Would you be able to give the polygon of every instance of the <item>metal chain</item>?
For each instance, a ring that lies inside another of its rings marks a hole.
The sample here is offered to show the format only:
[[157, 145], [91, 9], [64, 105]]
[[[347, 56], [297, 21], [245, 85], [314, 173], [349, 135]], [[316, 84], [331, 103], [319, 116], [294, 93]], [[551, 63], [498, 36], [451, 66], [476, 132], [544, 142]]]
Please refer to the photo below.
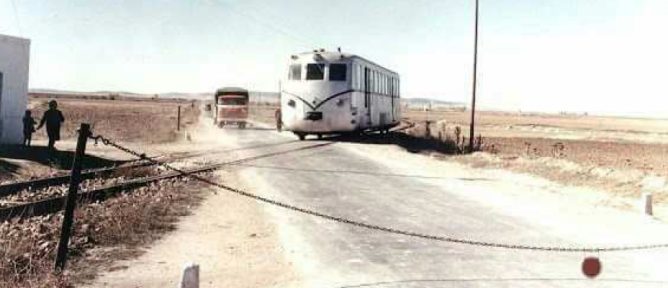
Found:
[[418, 238], [436, 241], [478, 246], [496, 248], [523, 250], [557, 252], [568, 252], [591, 253], [612, 252], [668, 248], [668, 244], [653, 244], [633, 246], [593, 247], [571, 247], [522, 245], [490, 242], [426, 234], [371, 224], [356, 220], [351, 220], [346, 218], [334, 216], [308, 209], [281, 202], [222, 184], [210, 180], [196, 175], [187, 173], [166, 163], [149, 158], [143, 153], [137, 152], [122, 146], [102, 136], [89, 137], [106, 145], [111, 146], [132, 155], [149, 161], [155, 164], [180, 173], [204, 183], [232, 192], [251, 199], [301, 213], [332, 221], [362, 228], [394, 234]]

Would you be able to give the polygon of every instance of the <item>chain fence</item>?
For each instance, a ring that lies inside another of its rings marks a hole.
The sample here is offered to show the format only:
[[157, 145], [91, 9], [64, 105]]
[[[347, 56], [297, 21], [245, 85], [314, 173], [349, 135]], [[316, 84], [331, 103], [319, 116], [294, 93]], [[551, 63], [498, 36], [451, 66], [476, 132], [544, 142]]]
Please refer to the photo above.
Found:
[[184, 177], [189, 177], [201, 182], [257, 201], [300, 213], [336, 222], [366, 229], [428, 240], [483, 247], [522, 250], [554, 252], [579, 253], [594, 253], [657, 249], [668, 248], [668, 243], [630, 246], [590, 247], [543, 246], [524, 245], [481, 241], [459, 238], [427, 234], [372, 224], [327, 214], [310, 209], [296, 206], [265, 197], [249, 192], [222, 184], [177, 168], [169, 164], [147, 157], [145, 153], [138, 152], [123, 146], [111, 140], [100, 135], [89, 137], [97, 142], [100, 141], [105, 145], [113, 147], [126, 153], [173, 171], [183, 174]]

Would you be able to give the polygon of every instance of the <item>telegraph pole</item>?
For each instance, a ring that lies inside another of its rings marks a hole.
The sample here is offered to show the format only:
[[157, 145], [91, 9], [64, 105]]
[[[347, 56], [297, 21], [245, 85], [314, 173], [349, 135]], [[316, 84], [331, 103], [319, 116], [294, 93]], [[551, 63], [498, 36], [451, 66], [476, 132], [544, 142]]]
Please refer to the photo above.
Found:
[[476, 99], [477, 77], [477, 62], [478, 40], [478, 27], [479, 5], [479, 0], [475, 0], [475, 16], [474, 49], [473, 74], [472, 95], [471, 110], [470, 131], [469, 148], [469, 152], [472, 153], [474, 149], [474, 141], [475, 111]]

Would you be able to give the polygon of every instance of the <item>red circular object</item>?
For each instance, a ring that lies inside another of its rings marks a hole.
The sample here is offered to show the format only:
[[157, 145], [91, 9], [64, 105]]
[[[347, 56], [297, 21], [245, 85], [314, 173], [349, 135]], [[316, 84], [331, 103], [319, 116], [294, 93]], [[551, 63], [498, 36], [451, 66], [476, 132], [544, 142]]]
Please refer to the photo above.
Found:
[[602, 268], [601, 263], [597, 257], [589, 257], [585, 258], [582, 264], [582, 270], [585, 275], [590, 278], [594, 278], [598, 276], [600, 273]]

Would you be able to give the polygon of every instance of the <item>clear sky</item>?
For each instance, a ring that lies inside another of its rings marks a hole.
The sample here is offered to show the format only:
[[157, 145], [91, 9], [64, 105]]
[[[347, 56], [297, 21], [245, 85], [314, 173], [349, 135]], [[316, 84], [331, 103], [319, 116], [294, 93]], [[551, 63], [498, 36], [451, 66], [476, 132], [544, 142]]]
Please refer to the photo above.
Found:
[[[239, 85], [255, 90], [276, 91], [291, 54], [319, 48], [337, 49], [360, 55], [398, 72], [402, 78], [402, 92], [405, 97], [426, 97], [454, 101], [469, 101], [471, 92], [473, 32], [473, 0], [281, 0], [204, 0], [196, 1], [134, 0], [122, 1], [75, 0], [71, 1], [0, 0], [0, 33], [26, 37], [32, 39], [30, 87], [86, 91], [119, 90], [144, 93], [212, 91], [219, 86]], [[643, 114], [658, 115], [668, 111], [668, 34], [668, 0], [481, 0], [479, 67], [479, 106], [502, 109], [553, 111], [581, 111], [635, 115]]]

